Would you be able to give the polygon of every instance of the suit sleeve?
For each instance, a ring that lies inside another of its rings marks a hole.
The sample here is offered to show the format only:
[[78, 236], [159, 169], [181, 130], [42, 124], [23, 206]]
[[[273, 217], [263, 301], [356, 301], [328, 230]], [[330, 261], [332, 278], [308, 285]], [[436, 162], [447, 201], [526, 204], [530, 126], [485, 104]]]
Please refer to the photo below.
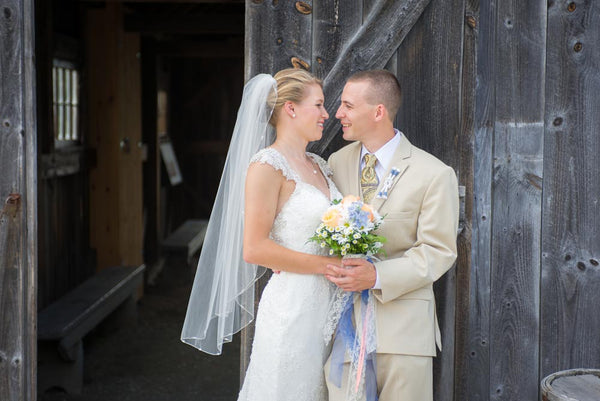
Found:
[[456, 176], [452, 168], [447, 167], [431, 181], [425, 193], [417, 222], [416, 241], [401, 257], [386, 260], [375, 263], [380, 280], [381, 290], [375, 290], [376, 297], [384, 303], [395, 299], [432, 283], [442, 276], [445, 272], [451, 268], [457, 256], [457, 248], [456, 241], [459, 212], [458, 186]]

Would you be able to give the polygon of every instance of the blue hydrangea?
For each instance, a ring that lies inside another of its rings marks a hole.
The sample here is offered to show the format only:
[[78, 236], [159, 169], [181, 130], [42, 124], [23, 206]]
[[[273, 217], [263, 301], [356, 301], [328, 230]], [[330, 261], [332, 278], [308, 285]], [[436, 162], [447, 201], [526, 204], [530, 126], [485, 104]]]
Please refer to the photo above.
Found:
[[348, 218], [354, 228], [360, 230], [367, 226], [369, 223], [369, 213], [361, 209], [361, 204], [358, 202], [354, 202], [349, 209], [349, 213]]

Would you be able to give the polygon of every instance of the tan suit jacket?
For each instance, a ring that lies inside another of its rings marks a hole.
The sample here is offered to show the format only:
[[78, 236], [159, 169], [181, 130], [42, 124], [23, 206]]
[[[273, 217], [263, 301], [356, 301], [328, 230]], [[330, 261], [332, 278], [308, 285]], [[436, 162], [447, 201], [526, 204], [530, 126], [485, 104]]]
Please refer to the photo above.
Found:
[[[376, 301], [377, 353], [402, 354], [422, 356], [436, 356], [435, 343], [441, 349], [441, 338], [436, 316], [433, 283], [452, 267], [457, 255], [456, 241], [459, 207], [457, 179], [453, 169], [426, 152], [413, 146], [403, 134], [387, 172], [380, 179], [379, 192], [392, 167], [396, 167], [400, 171], [386, 199], [376, 197], [370, 202], [385, 218], [377, 233], [387, 238], [384, 260], [375, 264], [379, 277], [381, 289], [373, 290]], [[333, 180], [342, 194], [362, 195], [359, 178], [361, 143], [355, 142], [330, 155], [329, 163], [333, 171]], [[359, 306], [355, 303], [355, 320], [359, 315]]]

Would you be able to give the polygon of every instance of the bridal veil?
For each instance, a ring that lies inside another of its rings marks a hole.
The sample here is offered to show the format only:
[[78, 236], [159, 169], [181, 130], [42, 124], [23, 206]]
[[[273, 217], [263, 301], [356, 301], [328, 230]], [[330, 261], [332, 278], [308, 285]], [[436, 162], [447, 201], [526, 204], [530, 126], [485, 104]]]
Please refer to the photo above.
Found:
[[246, 172], [251, 157], [261, 149], [270, 145], [274, 140], [274, 130], [268, 123], [272, 113], [272, 107], [267, 105], [269, 94], [276, 93], [276, 80], [268, 74], [258, 74], [245, 85], [243, 95], [219, 187], [209, 222], [197, 269], [181, 336], [182, 341], [210, 354], [217, 355], [221, 353], [223, 343], [231, 341], [233, 335], [251, 322], [254, 317], [254, 283], [266, 272], [263, 267], [248, 264], [243, 259], [243, 234], [244, 192]]

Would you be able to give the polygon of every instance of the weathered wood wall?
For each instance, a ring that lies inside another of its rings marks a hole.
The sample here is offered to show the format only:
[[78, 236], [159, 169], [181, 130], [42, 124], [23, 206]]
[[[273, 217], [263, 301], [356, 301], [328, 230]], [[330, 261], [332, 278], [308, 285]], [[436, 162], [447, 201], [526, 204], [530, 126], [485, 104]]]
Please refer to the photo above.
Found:
[[600, 328], [600, 320], [593, 306], [598, 300], [600, 239], [598, 222], [600, 184], [596, 159], [599, 150], [600, 104], [596, 95], [600, 89], [598, 70], [599, 52], [594, 46], [600, 35], [598, 24], [588, 24], [600, 17], [599, 5], [588, 2], [540, 1], [531, 2], [495, 1], [481, 3], [479, 26], [475, 126], [473, 242], [469, 313], [462, 360], [457, 361], [461, 374], [457, 382], [457, 399], [482, 400], [539, 399], [539, 381], [550, 373], [569, 368], [600, 368], [600, 348], [594, 335]]
[[0, 0], [0, 198], [2, 202], [0, 218], [0, 399], [4, 401], [31, 400], [36, 399], [36, 283], [37, 261], [37, 161], [35, 97], [34, 39], [34, 6], [31, 0]]
[[600, 347], [598, 341], [600, 330], [600, 319], [597, 306], [600, 302], [600, 170], [599, 166], [600, 144], [600, 49], [600, 3], [577, 1], [570, 2], [549, 1], [547, 10], [548, 30], [547, 34], [544, 129], [544, 174], [542, 204], [541, 243], [541, 266], [540, 333], [541, 337], [540, 360], [540, 378], [560, 370], [580, 367], [600, 368]]

